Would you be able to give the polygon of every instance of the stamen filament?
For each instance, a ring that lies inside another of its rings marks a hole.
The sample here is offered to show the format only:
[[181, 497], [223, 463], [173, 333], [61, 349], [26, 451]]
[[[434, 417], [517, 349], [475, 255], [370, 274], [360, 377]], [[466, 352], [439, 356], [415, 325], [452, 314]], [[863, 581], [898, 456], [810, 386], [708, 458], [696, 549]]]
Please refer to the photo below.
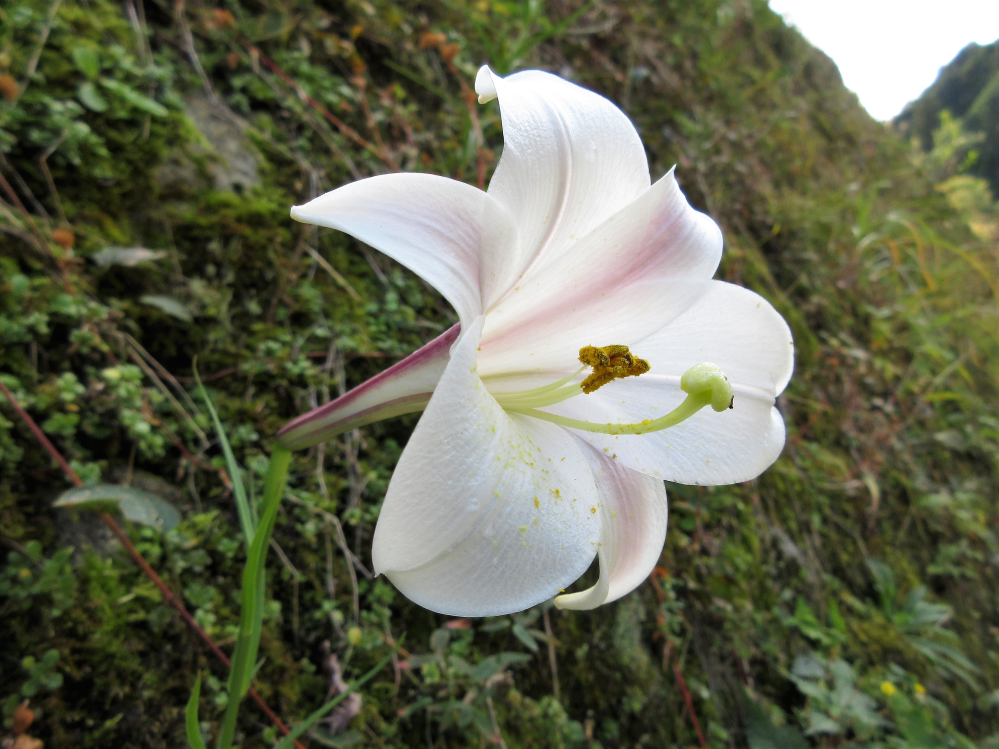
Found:
[[581, 393], [580, 389], [578, 384], [566, 385], [581, 374], [585, 366], [575, 372], [559, 380], [537, 388], [527, 390], [502, 392], [493, 394], [497, 401], [504, 409], [519, 408], [537, 408], [556, 404]]
[[499, 404], [506, 410], [530, 408], [538, 408], [553, 405], [583, 393], [578, 384], [573, 384], [548, 393], [541, 393], [537, 395], [514, 398], [508, 398], [505, 393], [494, 396]]
[[616, 435], [629, 434], [633, 435], [650, 433], [663, 430], [675, 426], [689, 418], [706, 406], [711, 405], [710, 395], [698, 394], [689, 394], [677, 408], [660, 418], [629, 424], [597, 423], [564, 417], [531, 408], [524, 409], [506, 407], [506, 411], [512, 411], [570, 428], [585, 431]]
[[[586, 366], [580, 368], [571, 374], [561, 379], [537, 388], [517, 391], [507, 391], [497, 394], [498, 396], [515, 398], [522, 396], [530, 396], [536, 394], [548, 392], [559, 388], [565, 385], [582, 373]], [[484, 380], [489, 379], [489, 376], [481, 378]]]

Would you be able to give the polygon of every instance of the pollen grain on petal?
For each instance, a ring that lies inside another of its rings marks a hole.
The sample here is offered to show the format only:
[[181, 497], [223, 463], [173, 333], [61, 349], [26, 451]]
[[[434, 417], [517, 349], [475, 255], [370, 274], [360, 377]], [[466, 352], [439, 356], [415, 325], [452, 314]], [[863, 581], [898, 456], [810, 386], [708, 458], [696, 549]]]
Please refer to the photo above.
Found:
[[585, 365], [592, 367], [593, 371], [580, 385], [583, 392], [587, 394], [594, 392], [604, 385], [616, 379], [644, 374], [650, 370], [649, 362], [633, 355], [627, 346], [621, 345], [609, 345], [604, 347], [586, 346], [579, 350], [579, 361]]

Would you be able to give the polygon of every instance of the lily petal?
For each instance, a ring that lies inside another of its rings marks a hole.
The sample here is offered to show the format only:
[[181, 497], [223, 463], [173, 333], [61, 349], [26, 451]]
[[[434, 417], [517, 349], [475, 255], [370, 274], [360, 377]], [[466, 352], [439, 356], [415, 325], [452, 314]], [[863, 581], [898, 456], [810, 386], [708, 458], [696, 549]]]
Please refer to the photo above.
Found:
[[455, 308], [462, 323], [467, 324], [482, 311], [481, 286], [483, 273], [488, 281], [501, 265], [501, 259], [517, 252], [517, 230], [507, 212], [483, 191], [469, 185], [439, 176], [415, 173], [401, 173], [372, 177], [348, 184], [291, 210], [291, 216], [297, 220], [344, 231], [395, 259], [435, 287]]
[[279, 443], [287, 449], [294, 450], [307, 448], [355, 428], [391, 417], [422, 411], [429, 401], [449, 361], [449, 350], [459, 336], [460, 325], [456, 325], [394, 365], [331, 402], [301, 415], [284, 426], [277, 434]]
[[452, 350], [451, 360], [393, 475], [373, 538], [374, 569], [385, 574], [411, 600], [436, 612], [458, 616], [496, 615], [521, 610], [552, 597], [583, 573], [595, 556], [601, 526], [596, 485], [582, 446], [566, 430], [531, 418], [506, 414], [483, 386], [476, 373], [475, 362], [482, 322], [480, 317], [467, 329]]
[[712, 281], [697, 302], [682, 315], [636, 345], [646, 352], [654, 373], [680, 375], [695, 364], [708, 361], [719, 365], [733, 383], [760, 390], [772, 399], [782, 392], [789, 382], [794, 366], [792, 334], [784, 319], [765, 298], [748, 289], [721, 281]]
[[692, 209], [675, 178], [675, 166], [651, 187], [653, 211], [641, 249], [630, 258], [627, 269], [630, 275], [643, 274], [675, 278], [710, 279], [717, 270], [723, 252], [723, 238], [720, 228], [708, 215]]
[[480, 362], [483, 373], [493, 375], [508, 370], [523, 371], [526, 351], [532, 369], [553, 367], [555, 358], [573, 363], [580, 347], [602, 340], [630, 345], [662, 328], [696, 299], [719, 264], [723, 244], [721, 231], [712, 219], [689, 206], [671, 171], [644, 193], [577, 242], [571, 255], [521, 279], [488, 314]]
[[[567, 374], [579, 368], [578, 356], [580, 348], [589, 345], [619, 344], [633, 346], [683, 314], [706, 292], [712, 282], [668, 278], [635, 281], [624, 287], [577, 296], [571, 288], [566, 290], [563, 304], [554, 309], [539, 310], [539, 314], [523, 317], [499, 328], [494, 327], [492, 315], [486, 318], [489, 326], [483, 338], [479, 364], [482, 375], [490, 377], [541, 372]], [[635, 349], [636, 355], [643, 356], [644, 349]]]
[[507, 259], [511, 273], [505, 286], [497, 283], [492, 294], [484, 299], [487, 309], [523, 272], [536, 273], [573, 250], [574, 242], [648, 190], [650, 179], [644, 148], [635, 128], [625, 114], [607, 99], [551, 74], [538, 71], [524, 71], [502, 78], [483, 66], [476, 79], [476, 89], [482, 99], [498, 96], [503, 125], [504, 151], [488, 188], [490, 195], [517, 219], [521, 242], [521, 252]]
[[666, 536], [668, 516], [666, 494], [663, 481], [628, 469], [591, 448], [588, 453], [600, 496], [600, 509], [603, 521], [599, 551], [600, 577], [596, 585], [584, 591], [560, 596], [555, 599], [556, 607], [564, 609], [591, 609], [622, 597], [640, 585], [653, 570], [661, 555]]
[[580, 437], [627, 467], [649, 475], [680, 483], [714, 485], [734, 483], [754, 478], [775, 461], [783, 448], [785, 436], [783, 418], [772, 404], [788, 382], [793, 366], [793, 341], [786, 323], [767, 301], [750, 290], [722, 282], [709, 282], [707, 292], [691, 307], [652, 336], [633, 345], [634, 353], [649, 360], [652, 371], [639, 377], [612, 382], [593, 394], [579, 396], [544, 410], [572, 418], [604, 423], [633, 423], [663, 415], [679, 405], [686, 396], [679, 388], [680, 378], [688, 368], [702, 362], [716, 363], [731, 380], [735, 396], [734, 408], [720, 413], [706, 408], [676, 427], [646, 435], [609, 435], [577, 431]]

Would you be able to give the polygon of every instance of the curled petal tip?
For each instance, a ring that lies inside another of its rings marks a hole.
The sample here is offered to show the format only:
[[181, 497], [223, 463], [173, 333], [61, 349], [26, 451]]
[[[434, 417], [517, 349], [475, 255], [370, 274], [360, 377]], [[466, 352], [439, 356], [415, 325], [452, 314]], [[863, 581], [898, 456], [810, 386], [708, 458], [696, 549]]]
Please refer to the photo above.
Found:
[[483, 65], [479, 70], [476, 77], [474, 86], [475, 90], [478, 95], [478, 103], [484, 104], [496, 98], [498, 94], [493, 78], [493, 74], [487, 65]]
[[565, 594], [554, 597], [553, 603], [555, 608], [561, 610], [590, 610], [596, 606], [588, 606], [580, 607], [577, 605], [573, 605], [573, 594]]
[[304, 206], [293, 206], [290, 211], [290, 215], [292, 219], [301, 222], [305, 223], [306, 221], [303, 211]]

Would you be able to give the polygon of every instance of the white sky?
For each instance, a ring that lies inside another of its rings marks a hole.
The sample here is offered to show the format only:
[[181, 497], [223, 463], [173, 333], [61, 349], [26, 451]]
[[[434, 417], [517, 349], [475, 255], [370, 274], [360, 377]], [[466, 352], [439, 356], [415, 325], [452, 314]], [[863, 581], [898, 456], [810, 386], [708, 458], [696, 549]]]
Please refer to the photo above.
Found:
[[969, 43], [989, 44], [999, 39], [999, 0], [769, 0], [770, 7], [799, 29], [810, 42], [831, 57], [838, 66], [846, 86], [855, 92], [866, 109], [875, 119], [888, 120], [898, 114], [906, 103], [917, 98], [936, 78], [940, 68], [949, 62]]

